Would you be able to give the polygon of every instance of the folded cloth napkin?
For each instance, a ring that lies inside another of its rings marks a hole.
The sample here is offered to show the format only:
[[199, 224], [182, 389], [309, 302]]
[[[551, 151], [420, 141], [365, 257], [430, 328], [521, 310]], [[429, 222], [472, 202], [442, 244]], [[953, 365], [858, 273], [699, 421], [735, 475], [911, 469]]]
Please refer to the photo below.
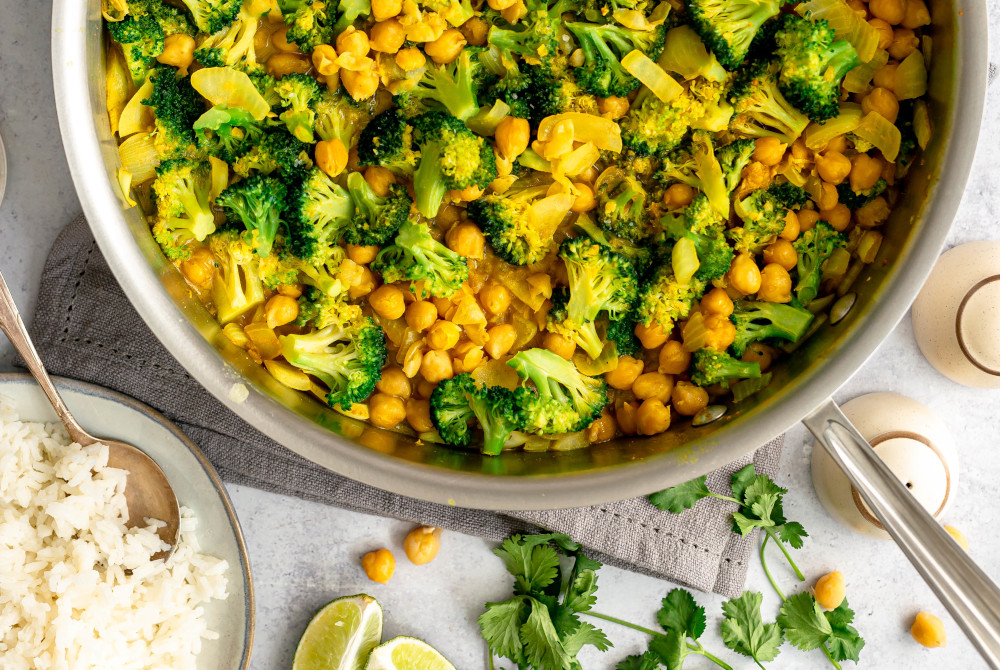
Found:
[[[657, 510], [644, 497], [585, 508], [552, 511], [500, 512], [463, 509], [419, 501], [370, 487], [333, 473], [293, 453], [247, 425], [200, 386], [161, 345], [135, 311], [114, 279], [82, 215], [61, 232], [47, 260], [31, 335], [50, 372], [91, 382], [123, 392], [153, 407], [175, 422], [208, 456], [223, 480], [364, 512], [413, 521], [498, 540], [516, 532], [542, 528], [569, 534], [604, 562], [732, 597], [742, 590], [753, 541], [731, 533], [730, 504], [714, 499], [703, 500], [696, 508], [678, 516]], [[752, 458], [759, 473], [775, 474], [783, 441], [779, 438], [759, 449]], [[750, 462], [751, 456], [709, 475], [709, 486], [723, 491], [732, 472]]]

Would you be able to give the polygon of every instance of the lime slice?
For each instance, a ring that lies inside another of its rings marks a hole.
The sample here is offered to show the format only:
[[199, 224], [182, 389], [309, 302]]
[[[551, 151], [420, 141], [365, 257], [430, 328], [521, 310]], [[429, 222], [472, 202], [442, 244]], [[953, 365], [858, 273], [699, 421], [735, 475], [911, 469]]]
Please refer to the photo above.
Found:
[[368, 595], [361, 594], [337, 599], [324, 606], [311, 620], [299, 641], [293, 661], [292, 670], [359, 670], [363, 668], [370, 652], [381, 641], [382, 625], [382, 609], [376, 600]]
[[436, 650], [425, 642], [416, 638], [400, 636], [376, 647], [371, 653], [365, 666], [365, 670], [456, 670], [454, 666], [442, 655]]

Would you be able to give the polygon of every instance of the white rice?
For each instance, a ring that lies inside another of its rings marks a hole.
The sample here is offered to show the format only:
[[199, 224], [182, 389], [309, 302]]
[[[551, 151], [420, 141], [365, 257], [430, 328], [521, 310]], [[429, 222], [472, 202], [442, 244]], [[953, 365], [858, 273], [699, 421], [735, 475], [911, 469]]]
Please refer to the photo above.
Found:
[[71, 444], [61, 426], [22, 422], [0, 400], [0, 669], [5, 670], [85, 670], [194, 669], [203, 640], [218, 637], [208, 630], [201, 605], [211, 599], [226, 599], [226, 561], [200, 554], [195, 532], [196, 520], [190, 509], [182, 508], [181, 532], [177, 548], [166, 562], [149, 558], [164, 547], [154, 531], [162, 522], [152, 522], [145, 528], [126, 528], [127, 512], [124, 495], [125, 471], [107, 467], [107, 447], [100, 445], [83, 448]]

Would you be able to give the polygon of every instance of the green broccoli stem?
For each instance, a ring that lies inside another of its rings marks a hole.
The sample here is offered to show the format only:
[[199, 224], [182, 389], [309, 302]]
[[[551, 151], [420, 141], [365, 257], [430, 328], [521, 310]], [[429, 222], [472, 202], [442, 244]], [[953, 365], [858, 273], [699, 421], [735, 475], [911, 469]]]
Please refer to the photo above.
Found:
[[429, 142], [422, 147], [420, 164], [415, 172], [413, 182], [417, 206], [420, 213], [427, 217], [435, 217], [439, 210], [446, 191], [440, 164], [442, 149], [438, 142]]
[[[623, 620], [619, 618], [593, 611], [588, 611], [581, 614], [603, 620], [655, 637], [661, 636], [665, 633], [660, 632]], [[700, 642], [696, 641], [693, 643], [688, 642], [686, 645], [688, 652], [703, 656], [725, 670], [733, 670], [731, 666], [705, 649]]]

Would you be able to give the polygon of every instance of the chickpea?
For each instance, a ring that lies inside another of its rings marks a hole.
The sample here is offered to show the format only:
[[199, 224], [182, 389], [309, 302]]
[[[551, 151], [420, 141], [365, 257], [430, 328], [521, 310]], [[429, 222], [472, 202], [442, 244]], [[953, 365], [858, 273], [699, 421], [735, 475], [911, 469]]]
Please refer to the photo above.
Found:
[[667, 188], [664, 194], [664, 204], [671, 209], [676, 209], [686, 207], [693, 199], [696, 191], [689, 185], [681, 183], [676, 183]]
[[606, 408], [599, 418], [590, 425], [587, 430], [587, 436], [590, 443], [593, 444], [607, 441], [613, 438], [615, 434], [617, 426], [614, 418]]
[[788, 209], [785, 218], [785, 225], [779, 237], [792, 242], [798, 238], [800, 231], [800, 226], [799, 217], [796, 211]]
[[851, 220], [851, 213], [849, 208], [841, 202], [831, 210], [820, 212], [820, 217], [828, 223], [839, 232], [845, 231], [849, 225]]
[[369, 264], [376, 258], [379, 248], [377, 245], [359, 245], [347, 244], [346, 249], [348, 258], [358, 264]]
[[951, 526], [945, 526], [944, 528], [961, 547], [967, 552], [969, 551], [969, 543], [964, 533], [960, 530]]
[[424, 354], [420, 367], [420, 371], [426, 380], [435, 383], [451, 378], [454, 374], [453, 364], [451, 358], [447, 352], [443, 350], [432, 349]]
[[366, 57], [370, 51], [370, 43], [368, 35], [365, 32], [358, 30], [352, 26], [348, 26], [345, 30], [338, 35], [335, 44], [337, 52], [341, 54], [352, 53], [359, 57]]
[[424, 49], [425, 53], [437, 64], [447, 64], [453, 62], [459, 55], [461, 51], [467, 44], [467, 40], [460, 30], [454, 28], [450, 28], [445, 30], [439, 38], [425, 44]]
[[843, 574], [839, 571], [833, 571], [819, 578], [816, 583], [814, 589], [816, 601], [826, 610], [833, 610], [840, 606], [844, 600], [846, 595], [845, 579]]
[[315, 149], [316, 165], [325, 173], [331, 177], [335, 177], [341, 173], [346, 167], [348, 160], [348, 150], [339, 138], [335, 138], [331, 140], [322, 140], [317, 143]]
[[635, 326], [635, 334], [645, 349], [654, 349], [660, 346], [667, 341], [668, 334], [658, 323], [654, 323], [647, 325], [640, 323]]
[[282, 284], [276, 289], [279, 294], [294, 298], [299, 298], [302, 294], [302, 284]]
[[388, 583], [394, 573], [395, 567], [395, 559], [392, 553], [388, 549], [382, 548], [364, 555], [361, 560], [361, 564], [368, 578], [375, 582], [383, 584]]
[[869, 92], [862, 101], [862, 111], [866, 114], [873, 111], [876, 112], [892, 123], [895, 123], [899, 112], [899, 103], [894, 93], [887, 89], [880, 87], [876, 87]]
[[881, 159], [864, 154], [858, 154], [853, 158], [853, 162], [850, 178], [849, 177], [851, 189], [855, 191], [860, 191], [872, 188], [877, 182], [881, 175], [883, 165]]
[[297, 301], [291, 297], [278, 294], [270, 298], [265, 306], [265, 314], [268, 327], [273, 329], [292, 322], [298, 317], [299, 310]]
[[632, 386], [632, 392], [639, 400], [656, 399], [665, 404], [670, 403], [670, 398], [674, 383], [672, 376], [657, 372], [649, 372], [640, 375], [635, 381]]
[[271, 44], [279, 51], [285, 53], [299, 53], [300, 51], [298, 45], [288, 41], [287, 34], [289, 29], [287, 26], [275, 31], [271, 35]]
[[482, 362], [484, 355], [484, 349], [470, 340], [465, 340], [458, 343], [453, 349], [453, 366], [455, 373], [471, 373]]
[[936, 648], [946, 646], [947, 640], [943, 622], [936, 616], [927, 612], [920, 612], [916, 616], [910, 630], [911, 634], [915, 641], [927, 648]]
[[496, 11], [501, 11], [507, 9], [515, 4], [516, 4], [517, 0], [487, 0], [488, 6]]
[[399, 15], [402, 10], [402, 0], [372, 0], [371, 5], [373, 18], [377, 21], [384, 21]]
[[907, 29], [914, 29], [931, 24], [931, 17], [927, 6], [924, 0], [907, 0], [904, 16], [901, 25]]
[[430, 301], [422, 300], [417, 300], [406, 306], [405, 313], [405, 321], [409, 327], [418, 332], [424, 332], [434, 324], [437, 318], [438, 314], [436, 307]]
[[873, 18], [868, 20], [869, 25], [876, 29], [879, 35], [879, 40], [878, 49], [888, 49], [892, 42], [893, 38], [893, 31], [892, 26], [882, 19], [877, 18]]
[[484, 258], [485, 238], [481, 230], [474, 223], [466, 222], [457, 225], [450, 230], [446, 236], [446, 242], [448, 247], [457, 253], [468, 258], [480, 259]]
[[691, 353], [685, 350], [682, 343], [676, 340], [667, 340], [661, 349], [658, 356], [658, 371], [662, 373], [676, 375], [681, 374], [687, 371], [690, 365]]
[[670, 410], [661, 400], [654, 398], [643, 401], [636, 412], [636, 426], [638, 434], [647, 436], [661, 433], [667, 430], [670, 424]]
[[501, 284], [492, 283], [488, 283], [479, 290], [478, 297], [480, 302], [484, 309], [491, 314], [497, 316], [504, 314], [510, 307], [512, 298], [509, 290]]
[[465, 37], [468, 43], [474, 46], [483, 46], [486, 44], [490, 25], [480, 17], [473, 16], [460, 26], [460, 30]]
[[797, 266], [797, 253], [791, 242], [780, 238], [764, 249], [763, 254], [764, 262], [768, 264], [777, 264], [788, 272]]
[[781, 162], [787, 145], [783, 143], [776, 137], [769, 136], [756, 139], [755, 144], [755, 148], [752, 159], [771, 168]]
[[576, 344], [568, 338], [558, 333], [547, 332], [543, 339], [543, 347], [567, 360], [571, 360], [576, 348]]
[[833, 208], [839, 201], [839, 194], [835, 185], [825, 182], [821, 182], [821, 190], [819, 198], [815, 202], [817, 208], [821, 210]]
[[382, 393], [391, 396], [395, 396], [405, 400], [411, 396], [411, 382], [400, 367], [396, 366], [392, 366], [383, 370], [380, 379], [376, 385], [376, 389]]
[[835, 151], [843, 153], [848, 149], [848, 141], [846, 135], [838, 135], [827, 142], [823, 150], [824, 151]]
[[418, 69], [424, 66], [426, 59], [422, 51], [416, 47], [410, 47], [399, 50], [396, 55], [395, 60], [396, 65], [406, 72], [410, 72]]
[[706, 330], [704, 346], [710, 348], [720, 351], [724, 351], [727, 347], [735, 341], [736, 334], [736, 330], [735, 326], [728, 317], [715, 314], [709, 314], [704, 319]]
[[502, 156], [513, 161], [527, 149], [530, 139], [530, 129], [528, 120], [507, 115], [498, 125], [495, 134], [495, 140], [496, 146]]
[[372, 292], [375, 286], [375, 280], [374, 275], [369, 268], [362, 266], [362, 276], [360, 281], [356, 284], [350, 286], [348, 293], [350, 299], [354, 300], [369, 294]]
[[446, 319], [448, 314], [455, 306], [449, 299], [445, 298], [431, 297], [431, 301], [435, 306], [438, 311], [439, 318]]
[[630, 356], [619, 356], [617, 363], [616, 368], [605, 373], [604, 376], [606, 383], [612, 388], [619, 390], [626, 390], [630, 389], [642, 373], [644, 366], [643, 361], [634, 358]]
[[428, 526], [421, 526], [409, 532], [403, 542], [404, 551], [411, 562], [416, 565], [423, 565], [432, 561], [437, 555], [440, 549], [440, 540], [442, 532], [440, 528]]
[[441, 320], [437, 320], [430, 328], [426, 336], [427, 343], [432, 349], [444, 351], [453, 348], [459, 341], [461, 334], [461, 328], [457, 325], [449, 321]]
[[733, 302], [724, 289], [718, 288], [713, 288], [704, 295], [700, 302], [701, 311], [710, 314], [716, 314], [727, 317], [733, 313], [734, 307]]
[[859, 226], [863, 228], [872, 228], [885, 221], [891, 211], [886, 200], [883, 196], [878, 196], [869, 203], [856, 210], [854, 214], [856, 220]]
[[398, 288], [390, 284], [387, 284], [380, 287], [373, 292], [369, 298], [369, 303], [373, 310], [380, 316], [386, 319], [397, 319], [403, 316], [405, 311], [405, 304], [403, 292]]
[[816, 163], [818, 174], [825, 181], [834, 185], [840, 184], [849, 174], [851, 167], [851, 162], [843, 153], [829, 151], [824, 154], [817, 156]]
[[757, 342], [752, 342], [748, 347], [741, 359], [746, 362], [757, 362], [762, 372], [766, 372], [770, 367], [774, 359], [773, 349], [767, 345]]
[[403, 398], [383, 393], [375, 393], [369, 400], [369, 421], [378, 428], [392, 428], [405, 418], [406, 413]]
[[513, 346], [516, 340], [517, 334], [516, 328], [510, 324], [500, 324], [490, 328], [487, 332], [489, 339], [483, 347], [486, 353], [493, 359], [497, 359], [508, 353]]
[[885, 21], [891, 25], [897, 25], [902, 21], [905, 15], [905, 0], [871, 0], [868, 7], [872, 15]]
[[820, 218], [819, 212], [815, 210], [808, 210], [804, 209], [797, 212], [797, 219], [800, 231], [803, 232], [813, 229]]
[[430, 407], [429, 400], [425, 399], [418, 399], [410, 398], [405, 403], [407, 421], [413, 430], [419, 434], [433, 430], [434, 426], [430, 414]]
[[761, 288], [761, 273], [752, 255], [742, 252], [735, 257], [727, 274], [729, 286], [745, 295], [756, 293]]
[[419, 379], [417, 383], [417, 393], [420, 398], [429, 399], [432, 395], [437, 385], [424, 379]]
[[387, 196], [390, 190], [390, 186], [396, 183], [396, 178], [394, 174], [386, 168], [379, 166], [368, 166], [364, 172], [364, 176], [365, 180], [379, 198]]
[[276, 53], [267, 59], [266, 66], [269, 74], [279, 79], [288, 74], [303, 74], [307, 73], [311, 66], [311, 61], [303, 55], [287, 53]]
[[215, 260], [211, 251], [205, 247], [201, 247], [192, 252], [190, 257], [181, 263], [181, 270], [188, 281], [197, 286], [206, 286], [211, 282], [215, 265]]
[[611, 96], [606, 98], [597, 98], [597, 104], [598, 110], [602, 115], [606, 115], [613, 120], [615, 120], [623, 117], [628, 113], [630, 105], [628, 99], [624, 97], [615, 96]]
[[913, 30], [905, 28], [897, 28], [894, 30], [893, 43], [888, 47], [889, 54], [893, 59], [901, 61], [918, 49], [920, 45], [920, 38], [916, 36]]
[[182, 33], [177, 34], [170, 35], [165, 38], [163, 51], [157, 56], [156, 60], [161, 63], [182, 69], [186, 68], [192, 64], [195, 47], [195, 39], [189, 35]]
[[687, 381], [681, 381], [675, 384], [672, 394], [672, 403], [674, 411], [683, 416], [692, 416], [698, 413], [702, 409], [707, 406], [709, 399], [708, 393], [705, 389]]
[[371, 49], [378, 52], [390, 54], [396, 54], [405, 42], [405, 32], [402, 26], [398, 20], [393, 18], [375, 23], [371, 28], [369, 42]]
[[896, 86], [898, 62], [890, 61], [885, 65], [878, 69], [873, 76], [873, 83], [876, 87], [880, 87], [894, 92]]
[[360, 71], [344, 70], [341, 71], [341, 79], [344, 87], [355, 101], [367, 99], [374, 95], [379, 85], [379, 78], [375, 72], [367, 70]]
[[326, 44], [316, 45], [312, 53], [311, 60], [314, 68], [318, 74], [327, 77], [337, 74], [339, 71], [339, 66], [336, 61], [338, 56], [337, 51], [331, 46]]
[[636, 419], [638, 404], [634, 402], [623, 402], [617, 407], [615, 415], [617, 423], [622, 434], [629, 436], [636, 434], [637, 430]]

